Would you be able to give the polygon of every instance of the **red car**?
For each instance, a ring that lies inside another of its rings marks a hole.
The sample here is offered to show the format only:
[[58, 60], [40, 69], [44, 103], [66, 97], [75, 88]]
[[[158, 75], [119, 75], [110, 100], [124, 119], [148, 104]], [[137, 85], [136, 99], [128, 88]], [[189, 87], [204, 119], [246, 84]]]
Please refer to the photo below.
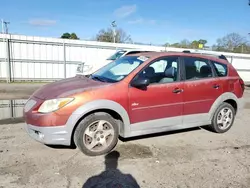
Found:
[[59, 81], [46, 85], [35, 92], [30, 98], [24, 108], [24, 116], [27, 124], [26, 128], [29, 135], [37, 141], [50, 145], [70, 145], [74, 144], [86, 155], [93, 156], [105, 154], [109, 152], [116, 146], [119, 136], [127, 138], [136, 136], [175, 130], [203, 126], [208, 126], [217, 133], [223, 133], [229, 130], [233, 124], [236, 114], [242, 106], [242, 100], [244, 89], [244, 83], [232, 66], [223, 55], [218, 57], [185, 52], [181, 53], [163, 52], [150, 52], [127, 55], [108, 64], [89, 76], [78, 76]]

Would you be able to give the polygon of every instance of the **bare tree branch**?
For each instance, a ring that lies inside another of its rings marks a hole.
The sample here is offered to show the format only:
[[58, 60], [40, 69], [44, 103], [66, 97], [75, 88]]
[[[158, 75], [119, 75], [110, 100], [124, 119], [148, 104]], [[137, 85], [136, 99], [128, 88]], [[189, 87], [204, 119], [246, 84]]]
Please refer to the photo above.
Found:
[[[96, 36], [96, 38], [94, 38], [98, 41], [105, 42], [113, 42], [113, 30], [110, 28], [109, 28], [105, 30], [103, 29], [101, 29]], [[120, 29], [117, 29], [116, 32], [115, 41], [118, 43], [132, 43], [132, 40], [129, 34], [128, 36], [127, 34], [124, 30]]]
[[247, 42], [246, 38], [236, 33], [233, 33], [229, 34], [221, 38], [217, 39], [217, 50], [221, 51], [225, 50], [223, 51], [230, 51], [234, 52], [233, 51], [241, 46], [246, 44]]

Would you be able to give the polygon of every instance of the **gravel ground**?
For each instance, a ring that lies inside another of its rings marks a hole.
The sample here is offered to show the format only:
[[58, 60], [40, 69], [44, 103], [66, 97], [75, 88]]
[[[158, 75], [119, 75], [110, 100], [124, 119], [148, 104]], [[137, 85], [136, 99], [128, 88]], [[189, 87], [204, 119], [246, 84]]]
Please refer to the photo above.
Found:
[[30, 138], [25, 132], [23, 123], [0, 125], [0, 188], [6, 187], [11, 188], [17, 187], [22, 188], [66, 187], [68, 188], [85, 187], [106, 187], [123, 187], [116, 184], [119, 180], [123, 186], [128, 185], [132, 187], [153, 188], [241, 188], [250, 188], [250, 112], [250, 91], [246, 91], [245, 98], [246, 103], [245, 108], [238, 116], [233, 127], [227, 133], [221, 134], [216, 134], [204, 129], [192, 129], [147, 137], [120, 141], [114, 151], [109, 156], [88, 157], [83, 154], [77, 149], [72, 149], [64, 147], [56, 147], [52, 148], [39, 143]]

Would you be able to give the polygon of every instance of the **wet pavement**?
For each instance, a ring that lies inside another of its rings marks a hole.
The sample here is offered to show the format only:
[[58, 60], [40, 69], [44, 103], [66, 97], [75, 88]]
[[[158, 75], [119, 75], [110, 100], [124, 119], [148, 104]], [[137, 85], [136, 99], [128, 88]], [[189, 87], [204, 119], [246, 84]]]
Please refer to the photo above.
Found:
[[13, 83], [9, 84], [5, 83], [0, 83], [0, 100], [21, 99], [27, 99], [38, 89], [42, 86], [48, 83]]
[[17, 99], [13, 100], [0, 100], [0, 124], [2, 124], [18, 122], [22, 121], [23, 113], [23, 108], [27, 100], [28, 99]]

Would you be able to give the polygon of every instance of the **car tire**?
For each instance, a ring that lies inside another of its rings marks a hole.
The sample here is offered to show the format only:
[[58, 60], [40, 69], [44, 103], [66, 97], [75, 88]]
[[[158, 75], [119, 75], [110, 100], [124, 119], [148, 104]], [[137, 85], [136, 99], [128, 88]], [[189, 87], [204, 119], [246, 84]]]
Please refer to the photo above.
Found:
[[74, 133], [74, 142], [77, 147], [86, 155], [90, 156], [94, 156], [103, 155], [109, 153], [117, 145], [119, 133], [119, 125], [118, 123], [110, 114], [102, 112], [98, 112], [89, 115], [83, 119], [82, 120], [77, 126], [77, 127]]
[[232, 126], [234, 122], [235, 118], [236, 112], [233, 106], [228, 103], [223, 102], [217, 109], [214, 114], [213, 118], [212, 119], [212, 123], [209, 127], [213, 132], [218, 133], [224, 133], [228, 131]]

